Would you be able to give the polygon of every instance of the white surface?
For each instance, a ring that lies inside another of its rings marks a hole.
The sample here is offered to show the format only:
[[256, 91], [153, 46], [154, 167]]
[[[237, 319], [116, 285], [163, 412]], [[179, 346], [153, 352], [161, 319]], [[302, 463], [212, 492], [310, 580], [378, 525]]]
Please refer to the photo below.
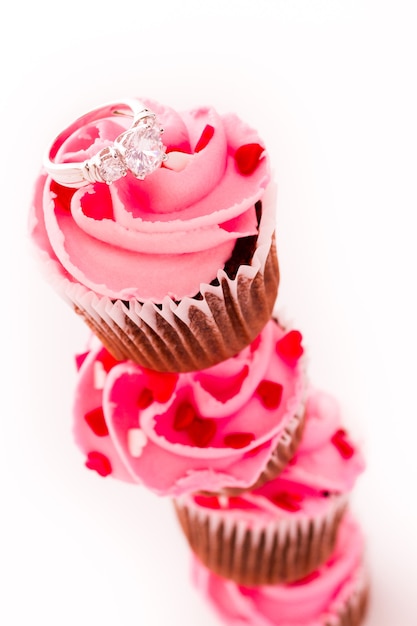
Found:
[[7, 374], [3, 380], [0, 448], [2, 509], [0, 520], [1, 624], [133, 626], [214, 626], [219, 623], [188, 580], [188, 553], [168, 503], [138, 488], [102, 479], [87, 471], [71, 437], [71, 407], [75, 376], [72, 353], [82, 348], [87, 333], [82, 323], [42, 280], [27, 251], [26, 223], [32, 185], [46, 144], [70, 120], [98, 104], [127, 95], [147, 95], [181, 109], [210, 103], [223, 112], [233, 110], [259, 129], [271, 153], [279, 185], [278, 242], [282, 279], [278, 303], [303, 333], [310, 355], [310, 380], [339, 397], [349, 428], [363, 444], [369, 467], [355, 490], [353, 504], [367, 536], [367, 556], [373, 577], [373, 601], [367, 626], [415, 626], [417, 622], [416, 406], [415, 389], [416, 318], [415, 287], [416, 250], [415, 235], [417, 145], [416, 16], [412, 1], [221, 0], [209, 3], [160, 1], [156, 3], [41, 2], [8, 4], [1, 21], [2, 96], [0, 118], [2, 207], [2, 361]]

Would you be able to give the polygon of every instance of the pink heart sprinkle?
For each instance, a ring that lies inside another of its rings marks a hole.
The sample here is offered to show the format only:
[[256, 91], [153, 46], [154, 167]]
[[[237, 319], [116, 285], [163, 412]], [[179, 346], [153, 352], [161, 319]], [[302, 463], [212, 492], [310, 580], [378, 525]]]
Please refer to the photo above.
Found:
[[302, 344], [302, 336], [300, 332], [296, 330], [291, 330], [276, 343], [276, 350], [279, 356], [286, 362], [291, 365], [294, 365], [302, 355], [304, 351]]
[[256, 391], [260, 398], [264, 406], [269, 409], [274, 409], [278, 408], [281, 402], [283, 390], [283, 386], [281, 384], [271, 381], [266, 380], [262, 380], [259, 384]]
[[107, 436], [109, 433], [105, 419], [102, 407], [101, 406], [90, 411], [85, 414], [84, 419], [95, 435], [102, 437]]
[[259, 162], [260, 158], [264, 151], [263, 147], [256, 143], [251, 143], [240, 146], [235, 153], [235, 159], [238, 169], [241, 173], [245, 175], [249, 175], [253, 173], [257, 167]]
[[112, 472], [112, 468], [111, 464], [109, 460], [105, 455], [97, 451], [93, 451], [89, 452], [85, 464], [88, 469], [96, 471], [100, 476], [104, 477], [110, 475]]
[[252, 442], [255, 438], [254, 433], [229, 433], [224, 438], [224, 443], [226, 447], [230, 447], [236, 449], [244, 448]]

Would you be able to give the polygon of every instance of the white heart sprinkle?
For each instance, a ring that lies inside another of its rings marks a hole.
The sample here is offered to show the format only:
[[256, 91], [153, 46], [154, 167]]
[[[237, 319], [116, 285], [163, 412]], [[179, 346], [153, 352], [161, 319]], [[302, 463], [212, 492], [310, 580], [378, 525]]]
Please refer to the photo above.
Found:
[[143, 449], [147, 443], [147, 438], [145, 434], [141, 429], [137, 428], [133, 428], [128, 430], [127, 437], [127, 445], [130, 453], [132, 457], [137, 458], [141, 456]]
[[102, 363], [100, 361], [96, 361], [94, 364], [94, 387], [95, 389], [100, 390], [104, 388], [106, 378], [107, 374]]
[[193, 156], [185, 153], [179, 152], [174, 151], [167, 154], [167, 158], [164, 163], [164, 167], [171, 170], [178, 172], [183, 171]]

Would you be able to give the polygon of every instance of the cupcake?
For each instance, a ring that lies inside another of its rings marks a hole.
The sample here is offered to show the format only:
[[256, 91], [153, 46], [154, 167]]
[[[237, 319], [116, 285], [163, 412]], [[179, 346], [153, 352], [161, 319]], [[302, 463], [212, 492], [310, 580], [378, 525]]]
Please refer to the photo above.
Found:
[[351, 517], [347, 516], [341, 526], [334, 552], [326, 563], [306, 578], [290, 584], [260, 586], [256, 587], [240, 586], [234, 582], [220, 577], [206, 568], [196, 558], [193, 564], [193, 578], [197, 587], [206, 597], [210, 604], [227, 626], [360, 626], [366, 614], [369, 591], [369, 585], [363, 558], [364, 541], [359, 527]]
[[270, 320], [258, 338], [236, 356], [205, 370], [179, 374], [154, 372], [129, 361], [117, 362], [95, 338], [90, 350], [77, 360], [80, 366], [74, 405], [74, 432], [76, 443], [85, 455], [87, 467], [101, 475], [142, 484], [159, 495], [175, 496], [195, 492], [239, 492], [274, 477], [287, 465], [299, 443], [304, 422], [305, 400], [305, 379], [303, 350], [299, 331], [282, 329], [276, 321]]
[[308, 575], [329, 558], [334, 549], [339, 527], [347, 506], [347, 498], [358, 476], [365, 469], [362, 454], [353, 446], [341, 424], [337, 403], [329, 395], [319, 392], [312, 392], [307, 401], [304, 432], [298, 450], [287, 466], [278, 476], [259, 487], [236, 496], [194, 493], [175, 498], [175, 507], [180, 524], [191, 548], [204, 565], [219, 575], [245, 585], [270, 585], [295, 581]]
[[[102, 108], [77, 120], [57, 138], [49, 154], [49, 167], [42, 170], [36, 183], [31, 216], [31, 234], [47, 276], [59, 292], [82, 318], [117, 360], [128, 359], [152, 370], [181, 372], [205, 369], [236, 354], [252, 342], [270, 319], [277, 293], [279, 276], [274, 237], [275, 223], [275, 188], [271, 180], [268, 155], [258, 134], [233, 114], [221, 115], [209, 107], [181, 113], [159, 103], [143, 100], [163, 127], [164, 155], [158, 159], [159, 166], [142, 180], [139, 173], [125, 169], [121, 177], [106, 185], [101, 171], [101, 181], [86, 181], [78, 188], [71, 188], [71, 167], [68, 176], [57, 176], [54, 171], [67, 162], [76, 165], [90, 158], [90, 175], [96, 154], [113, 155], [122, 137], [138, 128], [138, 121], [129, 129], [129, 118], [122, 104]], [[111, 159], [106, 171], [118, 169]]]

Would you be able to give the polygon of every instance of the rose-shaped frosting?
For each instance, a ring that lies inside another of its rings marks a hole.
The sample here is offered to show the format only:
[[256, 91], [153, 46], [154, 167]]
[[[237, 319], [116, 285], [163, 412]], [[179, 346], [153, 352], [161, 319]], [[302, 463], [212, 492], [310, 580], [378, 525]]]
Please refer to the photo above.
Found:
[[282, 519], [298, 521], [304, 518], [313, 518], [324, 515], [345, 495], [352, 489], [357, 478], [365, 467], [363, 455], [350, 441], [346, 432], [342, 427], [338, 403], [329, 395], [323, 392], [311, 391], [307, 401], [303, 436], [296, 453], [283, 471], [274, 479], [257, 488], [234, 497], [197, 494], [189, 494], [181, 499], [181, 503], [195, 510], [199, 509], [204, 510], [211, 509], [211, 515], [242, 521], [250, 528], [263, 527], [268, 523], [275, 524]]
[[[60, 265], [67, 277], [100, 295], [116, 299], [162, 302], [166, 295], [176, 300], [198, 294], [201, 285], [210, 283], [229, 258], [238, 239], [257, 235], [259, 204], [270, 179], [268, 159], [257, 133], [232, 114], [220, 115], [212, 108], [203, 108], [179, 114], [170, 108], [148, 100], [143, 101], [155, 113], [164, 129], [163, 139], [168, 155], [167, 163], [142, 181], [130, 174], [111, 184], [92, 184], [75, 191], [59, 185], [42, 172], [37, 183], [32, 214], [32, 235], [39, 248]], [[129, 126], [126, 116], [114, 116], [82, 126], [66, 139], [56, 156], [56, 162], [80, 162], [95, 155], [101, 148], [111, 145], [114, 139]]]
[[87, 456], [87, 466], [101, 474], [143, 484], [158, 494], [175, 496], [199, 490], [217, 491], [226, 487], [247, 488], [256, 482], [282, 439], [288, 436], [288, 427], [296, 414], [304, 413], [304, 371], [299, 331], [285, 331], [272, 319], [257, 339], [235, 357], [202, 371], [179, 374], [163, 374], [144, 369], [128, 361], [116, 362], [101, 345], [96, 346], [85, 357], [80, 369], [74, 408], [76, 442]]
[[349, 602], [354, 602], [356, 597], [366, 592], [366, 582], [362, 561], [364, 543], [362, 534], [357, 524], [351, 517], [347, 516], [341, 524], [335, 550], [331, 558], [320, 568], [304, 579], [295, 583], [252, 587], [240, 586], [233, 582], [219, 577], [205, 568], [195, 559], [193, 563], [193, 577], [198, 588], [204, 593], [225, 622], [231, 626], [319, 626], [332, 623], [340, 624], [336, 617], [344, 611]]

